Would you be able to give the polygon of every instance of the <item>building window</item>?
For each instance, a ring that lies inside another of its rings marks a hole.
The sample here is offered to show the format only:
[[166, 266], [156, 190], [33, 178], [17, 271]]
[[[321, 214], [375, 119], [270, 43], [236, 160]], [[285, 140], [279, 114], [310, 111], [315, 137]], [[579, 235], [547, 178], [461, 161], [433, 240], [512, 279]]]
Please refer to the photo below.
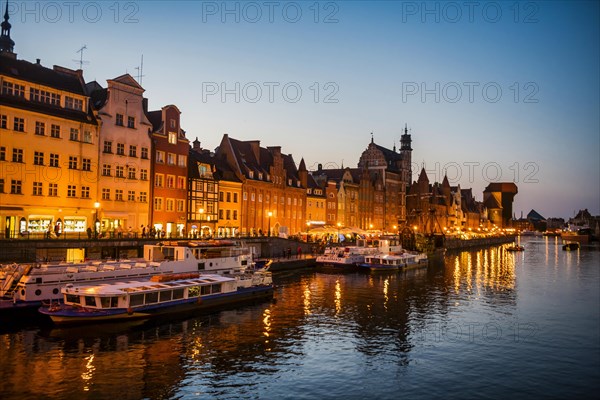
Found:
[[171, 144], [177, 144], [177, 137], [176, 133], [173, 132], [169, 132], [168, 135], [168, 142]]
[[149, 158], [148, 153], [149, 155], [148, 148], [144, 147], [142, 147], [141, 150], [141, 158], [143, 159], [147, 159]]
[[21, 97], [24, 97], [25, 93], [25, 86], [23, 85], [18, 84], [10, 82], [4, 81], [2, 87], [2, 93], [6, 95]]
[[87, 199], [90, 198], [90, 187], [84, 186], [82, 186], [81, 191], [81, 198]]
[[33, 195], [36, 196], [42, 196], [43, 188], [43, 184], [40, 182], [33, 182]]
[[167, 199], [166, 202], [166, 211], [170, 212], [174, 211], [174, 200], [172, 199]]
[[42, 152], [35, 151], [34, 154], [34, 165], [44, 165], [44, 153]]
[[124, 123], [123, 114], [116, 113], [116, 120], [115, 124], [118, 126], [123, 126]]
[[177, 212], [184, 212], [184, 200], [177, 200]]
[[175, 186], [175, 177], [172, 175], [167, 175], [166, 184], [167, 184], [167, 188], [174, 188]]
[[109, 164], [103, 164], [102, 173], [103, 176], [111, 176], [111, 165]]
[[104, 141], [103, 148], [103, 152], [106, 153], [112, 153], [112, 142], [110, 141]]
[[128, 128], [135, 128], [135, 118], [131, 116], [128, 116]]
[[24, 118], [14, 117], [14, 121], [13, 128], [14, 131], [23, 132], [25, 131], [24, 126]]
[[71, 169], [77, 169], [78, 160], [77, 157], [73, 156], [69, 156], [69, 161], [68, 168]]
[[233, 210], [233, 220], [237, 220], [238, 218], [238, 214], [237, 210]]
[[83, 142], [86, 143], [93, 143], [92, 140], [92, 136], [90, 131], [84, 131], [83, 136]]
[[14, 162], [22, 163], [23, 161], [23, 150], [21, 149], [15, 149], [17, 148], [13, 149], [12, 160]]
[[219, 193], [219, 201], [222, 202], [224, 201], [224, 194], [221, 190]]
[[85, 171], [91, 171], [91, 159], [85, 158], [83, 158], [82, 163], [82, 170]]
[[59, 155], [57, 154], [51, 153], [50, 156], [49, 165], [52, 167], [59, 167]]
[[154, 210], [159, 211], [163, 210], [162, 209], [162, 198], [154, 198]]
[[181, 176], [178, 176], [177, 179], [177, 189], [185, 189], [185, 177]]
[[156, 162], [159, 163], [164, 163], [164, 155], [165, 155], [163, 151], [157, 151], [156, 154]]
[[134, 167], [129, 167], [128, 170], [128, 179], [136, 179], [136, 168]]
[[135, 191], [129, 190], [128, 193], [128, 201], [135, 201]]
[[158, 187], [163, 187], [164, 185], [164, 175], [160, 174], [156, 174], [155, 177], [155, 186]]
[[226, 195], [226, 200], [227, 202], [231, 202], [231, 192], [227, 192]]
[[5, 115], [0, 115], [0, 128], [4, 129], [8, 129], [7, 126], [7, 116]]
[[35, 128], [35, 135], [44, 136], [45, 134], [45, 124], [44, 122], [36, 121]]
[[58, 184], [54, 183], [49, 183], [48, 196], [55, 197], [59, 196], [58, 195]]
[[65, 108], [82, 111], [83, 109], [83, 101], [80, 99], [73, 98], [69, 96], [65, 96]]
[[70, 130], [70, 134], [69, 139], [72, 141], [78, 141], [79, 139], [79, 130], [75, 128], [71, 128]]
[[76, 197], [76, 186], [74, 185], [68, 185], [67, 197], [72, 198]]
[[119, 178], [124, 178], [124, 167], [122, 166], [116, 166], [116, 177]]
[[60, 132], [60, 126], [55, 124], [51, 124], [51, 129], [50, 136], [54, 138], [59, 138], [61, 137]]
[[115, 200], [118, 201], [123, 201], [123, 190], [121, 189], [116, 189], [115, 192]]
[[130, 145], [129, 150], [129, 156], [132, 157], [137, 157], [137, 146], [133, 145]]
[[226, 210], [226, 219], [229, 220], [231, 219], [231, 210]]
[[249, 171], [249, 178], [253, 179], [254, 175], [254, 172], [253, 171]]
[[0, 193], [4, 193], [4, 188], [5, 184], [4, 183], [4, 179], [0, 179]]
[[178, 166], [184, 168], [187, 166], [187, 156], [181, 155], [179, 155], [178, 158]]
[[175, 154], [171, 153], [168, 153], [167, 156], [167, 164], [170, 165], [175, 165]]
[[125, 154], [124, 149], [125, 149], [125, 145], [122, 143], [117, 143], [117, 147], [116, 154], [119, 155], [123, 155]]
[[106, 188], [104, 188], [103, 187], [101, 196], [102, 200], [110, 200], [110, 189]]
[[251, 193], [251, 201], [255, 201], [255, 193]]
[[262, 202], [262, 193], [259, 193], [258, 197], [258, 201], [261, 202]]
[[22, 194], [22, 181], [20, 180], [11, 180], [11, 194]]
[[139, 201], [145, 203], [147, 202], [147, 192], [140, 192]]
[[223, 214], [224, 216], [223, 211], [223, 209], [219, 209], [218, 216], [218, 218], [222, 220], [223, 218], [224, 220]]
[[238, 203], [238, 193], [234, 193], [233, 196], [233, 201], [234, 203]]
[[141, 169], [140, 172], [140, 179], [145, 181], [146, 180], [148, 179], [148, 170], [146, 169]]
[[57, 106], [60, 106], [60, 100], [61, 96], [59, 94], [53, 93], [43, 90], [32, 88], [30, 88], [30, 101], [40, 102]]

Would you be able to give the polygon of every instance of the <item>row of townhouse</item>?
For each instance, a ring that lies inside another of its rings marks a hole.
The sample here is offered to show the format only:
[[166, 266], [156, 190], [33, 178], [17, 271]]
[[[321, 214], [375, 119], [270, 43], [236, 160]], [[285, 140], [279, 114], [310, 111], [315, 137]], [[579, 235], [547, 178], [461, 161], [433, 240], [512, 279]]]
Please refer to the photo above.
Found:
[[371, 142], [361, 156], [356, 169], [341, 168], [308, 172], [303, 158], [297, 167], [291, 154], [285, 154], [279, 146], [261, 147], [259, 140], [241, 141], [224, 135], [216, 151], [202, 149], [197, 138], [191, 146], [180, 124], [181, 111], [172, 104], [150, 112], [143, 88], [129, 73], [107, 81], [106, 87], [95, 81], [85, 83], [82, 71], [56, 66], [49, 68], [43, 66], [39, 59], [34, 63], [17, 59], [6, 12], [0, 40], [0, 237], [13, 238], [23, 235], [68, 234], [120, 235], [131, 233], [186, 237], [298, 234], [318, 226], [328, 225], [389, 230], [406, 219], [405, 198], [410, 179], [410, 136], [405, 127], [400, 151], [390, 150]]

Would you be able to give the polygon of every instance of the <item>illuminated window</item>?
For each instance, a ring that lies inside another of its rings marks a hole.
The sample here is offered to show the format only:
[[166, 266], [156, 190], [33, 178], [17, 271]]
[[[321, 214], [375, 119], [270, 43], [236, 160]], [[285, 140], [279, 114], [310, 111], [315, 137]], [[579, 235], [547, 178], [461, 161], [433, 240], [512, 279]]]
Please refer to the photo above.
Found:
[[164, 175], [162, 174], [156, 174], [155, 177], [155, 186], [158, 187], [163, 187], [164, 185]]
[[170, 212], [174, 211], [174, 200], [172, 199], [167, 199], [166, 202], [166, 211]]
[[177, 144], [177, 134], [174, 132], [169, 132], [168, 135], [168, 142], [171, 144]]
[[86, 143], [93, 143], [92, 140], [92, 135], [90, 131], [84, 131], [83, 136], [83, 142]]
[[178, 166], [183, 168], [187, 166], [187, 156], [181, 155], [179, 155], [178, 158]]
[[163, 201], [162, 198], [157, 197], [155, 198], [154, 199], [154, 210], [158, 211], [162, 210], [162, 205]]

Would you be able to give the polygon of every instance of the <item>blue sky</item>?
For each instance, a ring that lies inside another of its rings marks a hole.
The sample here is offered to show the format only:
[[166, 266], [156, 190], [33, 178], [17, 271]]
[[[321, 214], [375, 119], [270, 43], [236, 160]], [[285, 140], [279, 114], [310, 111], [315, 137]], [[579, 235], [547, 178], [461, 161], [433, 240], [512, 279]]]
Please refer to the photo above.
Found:
[[569, 217], [581, 207], [600, 215], [600, 111], [599, 2], [414, 2], [410, 1], [264, 2], [136, 1], [24, 2], [10, 2], [12, 35], [19, 58], [33, 61], [40, 57], [44, 66], [60, 65], [77, 68], [78, 49], [85, 45], [84, 79], [105, 82], [128, 71], [136, 77], [143, 54], [143, 81], [151, 109], [174, 103], [182, 110], [182, 124], [190, 141], [197, 137], [205, 148], [215, 149], [224, 133], [241, 140], [259, 139], [264, 146], [279, 145], [298, 162], [303, 156], [309, 168], [318, 165], [355, 167], [373, 132], [375, 142], [389, 148], [399, 145], [401, 131], [407, 122], [413, 137], [414, 180], [424, 165], [431, 181], [441, 180], [446, 170], [452, 184], [472, 187], [479, 201], [488, 182], [513, 180], [519, 188], [514, 207], [517, 215], [533, 208], [546, 217]]

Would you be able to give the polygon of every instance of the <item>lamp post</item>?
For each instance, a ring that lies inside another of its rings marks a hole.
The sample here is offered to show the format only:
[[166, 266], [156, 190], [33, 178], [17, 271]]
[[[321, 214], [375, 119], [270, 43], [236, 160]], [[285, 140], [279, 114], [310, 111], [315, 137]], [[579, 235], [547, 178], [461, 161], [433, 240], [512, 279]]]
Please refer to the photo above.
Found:
[[341, 224], [339, 221], [337, 224], [337, 239], [338, 243], [340, 241], [339, 234], [340, 229], [341, 225]]
[[99, 202], [95, 202], [94, 205], [95, 210], [94, 225], [94, 238], [97, 240], [100, 229], [99, 212], [100, 204]]
[[272, 212], [270, 211], [267, 212], [268, 222], [268, 235], [270, 238], [271, 234], [271, 222]]

